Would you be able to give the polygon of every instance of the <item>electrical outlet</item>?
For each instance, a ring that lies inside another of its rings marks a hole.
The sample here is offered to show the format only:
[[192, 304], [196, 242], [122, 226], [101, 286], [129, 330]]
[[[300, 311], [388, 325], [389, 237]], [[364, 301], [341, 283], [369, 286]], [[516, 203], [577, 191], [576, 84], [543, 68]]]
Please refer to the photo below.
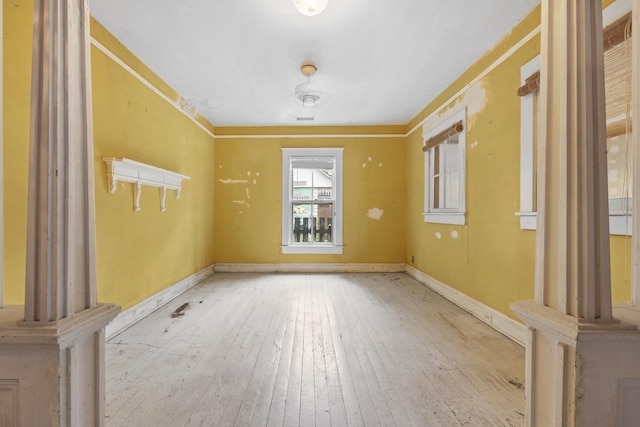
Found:
[[411, 257], [411, 263], [414, 263], [415, 260], [413, 254]]

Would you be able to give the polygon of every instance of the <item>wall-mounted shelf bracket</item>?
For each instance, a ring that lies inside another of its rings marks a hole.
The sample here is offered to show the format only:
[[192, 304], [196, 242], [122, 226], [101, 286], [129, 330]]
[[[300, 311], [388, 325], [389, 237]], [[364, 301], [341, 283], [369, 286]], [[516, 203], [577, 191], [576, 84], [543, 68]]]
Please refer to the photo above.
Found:
[[112, 195], [117, 189], [118, 182], [125, 182], [134, 184], [134, 210], [139, 212], [141, 190], [143, 185], [160, 188], [160, 206], [162, 211], [165, 211], [166, 190], [173, 190], [176, 201], [180, 198], [182, 181], [191, 179], [189, 176], [184, 175], [139, 162], [125, 158], [114, 158], [110, 157], [102, 159], [107, 165], [109, 192]]

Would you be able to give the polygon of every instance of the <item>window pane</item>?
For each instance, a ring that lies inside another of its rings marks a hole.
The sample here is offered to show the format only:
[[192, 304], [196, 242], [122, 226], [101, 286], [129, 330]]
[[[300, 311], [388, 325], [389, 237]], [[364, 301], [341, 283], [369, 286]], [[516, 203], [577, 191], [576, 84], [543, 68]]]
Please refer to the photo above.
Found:
[[458, 137], [457, 135], [450, 138], [447, 142], [446, 147], [447, 151], [446, 155], [447, 159], [446, 164], [446, 172], [451, 172], [457, 170], [459, 167], [459, 159], [458, 152], [459, 148], [458, 143]]
[[450, 209], [457, 209], [459, 206], [459, 175], [458, 170], [447, 174], [446, 202], [445, 208]]
[[432, 163], [433, 176], [436, 176], [440, 174], [440, 146], [442, 145], [438, 145], [432, 148], [433, 164]]
[[315, 210], [313, 219], [314, 229], [314, 242], [323, 242], [325, 243], [333, 241], [332, 236], [333, 208], [332, 202], [327, 204], [317, 204]]
[[608, 182], [609, 199], [630, 198], [632, 194], [631, 165], [631, 159], [630, 152], [631, 148], [632, 134], [621, 135], [607, 139]]
[[293, 219], [292, 230], [292, 243], [333, 242], [332, 228], [333, 218], [333, 203], [311, 204], [298, 204], [294, 203], [292, 215]]
[[332, 200], [333, 196], [333, 181], [334, 161], [333, 157], [295, 157], [291, 159], [292, 174], [292, 200]]
[[[633, 81], [632, 76], [632, 40], [629, 38], [621, 43], [605, 52], [605, 90], [607, 134], [608, 183], [609, 199], [620, 199], [621, 204], [630, 205], [628, 200], [631, 196], [632, 184], [632, 165], [630, 152], [632, 148], [631, 127], [632, 106], [631, 99]], [[625, 206], [621, 209], [628, 211]]]
[[291, 242], [309, 242], [311, 234], [311, 225], [312, 205], [308, 204], [298, 204], [294, 203], [292, 215], [293, 220], [291, 238]]
[[432, 191], [433, 197], [433, 204], [432, 208], [437, 209], [441, 208], [440, 197], [441, 192], [440, 191], [440, 176], [436, 176], [433, 180], [433, 187]]

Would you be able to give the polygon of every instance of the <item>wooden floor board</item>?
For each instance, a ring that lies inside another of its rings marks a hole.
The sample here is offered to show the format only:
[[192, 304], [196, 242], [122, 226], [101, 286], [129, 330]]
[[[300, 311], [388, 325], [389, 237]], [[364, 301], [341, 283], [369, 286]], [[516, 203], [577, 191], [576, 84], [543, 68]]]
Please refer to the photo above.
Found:
[[[111, 340], [106, 344], [106, 426], [376, 426], [520, 426], [524, 424], [524, 350], [520, 347], [403, 273], [281, 274], [218, 273]], [[190, 305], [180, 317], [168, 316], [186, 301]]]

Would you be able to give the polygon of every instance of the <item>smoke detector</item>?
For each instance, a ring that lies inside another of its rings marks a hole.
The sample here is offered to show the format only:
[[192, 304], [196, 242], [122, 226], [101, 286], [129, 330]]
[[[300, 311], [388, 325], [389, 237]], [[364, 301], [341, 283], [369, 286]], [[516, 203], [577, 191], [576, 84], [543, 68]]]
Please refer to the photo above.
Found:
[[301, 72], [307, 79], [307, 81], [296, 86], [295, 91], [295, 96], [298, 104], [308, 108], [318, 104], [321, 100], [323, 95], [322, 88], [318, 85], [311, 82], [311, 76], [317, 71], [317, 67], [313, 64], [308, 63], [301, 66]]

